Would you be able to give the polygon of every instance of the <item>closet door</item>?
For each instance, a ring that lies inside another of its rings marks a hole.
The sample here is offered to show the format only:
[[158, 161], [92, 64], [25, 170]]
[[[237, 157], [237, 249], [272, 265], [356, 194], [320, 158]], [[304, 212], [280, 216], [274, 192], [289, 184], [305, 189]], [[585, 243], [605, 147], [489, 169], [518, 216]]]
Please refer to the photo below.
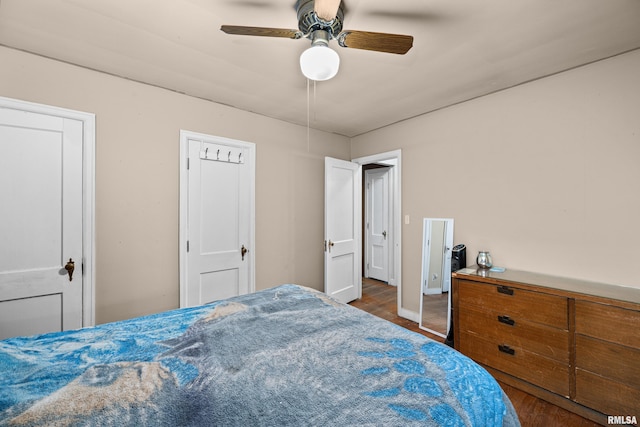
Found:
[[181, 306], [193, 306], [254, 291], [254, 244], [254, 179], [253, 144], [196, 134], [184, 134], [184, 140], [187, 168], [182, 179], [181, 205], [185, 204], [181, 216], [185, 244], [183, 256], [183, 282], [181, 286]]
[[0, 339], [20, 335], [27, 335], [82, 327], [83, 317], [83, 175], [83, 122], [78, 120], [8, 108], [0, 108], [0, 204], [0, 315]]

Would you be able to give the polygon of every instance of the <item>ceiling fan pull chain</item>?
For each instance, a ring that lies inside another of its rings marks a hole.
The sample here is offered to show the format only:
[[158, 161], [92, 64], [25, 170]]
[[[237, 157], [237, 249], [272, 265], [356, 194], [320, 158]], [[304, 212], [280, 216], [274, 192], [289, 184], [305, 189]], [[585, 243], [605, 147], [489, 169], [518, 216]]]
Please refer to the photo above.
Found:
[[310, 79], [306, 79], [307, 81], [307, 151], [310, 152]]

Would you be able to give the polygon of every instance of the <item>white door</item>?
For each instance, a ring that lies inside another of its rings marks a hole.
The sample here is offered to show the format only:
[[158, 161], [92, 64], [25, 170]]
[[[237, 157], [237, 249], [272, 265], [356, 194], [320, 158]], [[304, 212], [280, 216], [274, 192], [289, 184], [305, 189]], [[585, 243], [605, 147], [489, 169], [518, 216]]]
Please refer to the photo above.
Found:
[[361, 256], [360, 252], [361, 238], [361, 187], [362, 183], [361, 166], [355, 163], [326, 157], [325, 162], [325, 283], [325, 293], [343, 302], [349, 302], [361, 297]]
[[[18, 335], [26, 335], [83, 327], [83, 122], [79, 120], [3, 107], [0, 110], [0, 332], [0, 339]], [[72, 259], [74, 265], [73, 276], [69, 275], [64, 266]]]
[[367, 277], [373, 278], [385, 282], [389, 282], [389, 243], [390, 239], [389, 232], [389, 168], [381, 168], [365, 171], [366, 203], [366, 223], [365, 227], [367, 247], [366, 248], [366, 271]]
[[180, 136], [183, 153], [183, 163], [181, 173], [181, 307], [193, 306], [254, 291], [254, 170], [255, 148], [254, 144], [183, 131]]

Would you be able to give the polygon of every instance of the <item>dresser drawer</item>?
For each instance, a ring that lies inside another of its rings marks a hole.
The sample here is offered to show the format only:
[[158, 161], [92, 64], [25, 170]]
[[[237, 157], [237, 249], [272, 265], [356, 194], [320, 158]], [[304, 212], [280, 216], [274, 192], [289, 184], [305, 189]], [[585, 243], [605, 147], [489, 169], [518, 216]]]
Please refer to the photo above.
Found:
[[478, 362], [536, 385], [558, 394], [565, 396], [569, 396], [569, 365], [537, 354], [508, 343], [489, 341], [473, 333], [461, 332], [459, 342], [460, 351]]
[[569, 360], [569, 335], [568, 331], [530, 322], [520, 317], [512, 316], [508, 306], [502, 311], [480, 311], [471, 306], [467, 306], [459, 312], [460, 329], [466, 331], [477, 334], [489, 341], [503, 343], [522, 348], [534, 353], [568, 364]]
[[482, 311], [500, 312], [508, 310], [511, 316], [525, 318], [532, 322], [546, 325], [561, 329], [568, 330], [568, 304], [566, 298], [507, 286], [501, 286], [489, 284], [482, 284], [466, 280], [458, 280], [458, 292], [459, 304], [463, 307], [475, 306]]
[[640, 350], [577, 334], [576, 337], [576, 368], [595, 373], [618, 383], [627, 385], [636, 388], [640, 391]]
[[581, 404], [599, 411], [607, 415], [636, 415], [640, 414], [640, 390], [619, 383], [591, 372], [576, 369], [576, 394], [575, 401]]
[[575, 327], [576, 333], [589, 336], [635, 348], [640, 349], [640, 311], [631, 310], [598, 303], [576, 300], [576, 308]]

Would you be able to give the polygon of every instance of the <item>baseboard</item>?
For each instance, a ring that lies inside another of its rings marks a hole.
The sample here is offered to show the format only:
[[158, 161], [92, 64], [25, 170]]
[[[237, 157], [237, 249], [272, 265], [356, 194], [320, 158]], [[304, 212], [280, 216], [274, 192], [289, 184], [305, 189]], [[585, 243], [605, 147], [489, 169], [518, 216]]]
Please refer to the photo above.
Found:
[[398, 311], [398, 316], [412, 321], [418, 323], [419, 323], [420, 316], [419, 313], [409, 310], [403, 308], [399, 308]]

